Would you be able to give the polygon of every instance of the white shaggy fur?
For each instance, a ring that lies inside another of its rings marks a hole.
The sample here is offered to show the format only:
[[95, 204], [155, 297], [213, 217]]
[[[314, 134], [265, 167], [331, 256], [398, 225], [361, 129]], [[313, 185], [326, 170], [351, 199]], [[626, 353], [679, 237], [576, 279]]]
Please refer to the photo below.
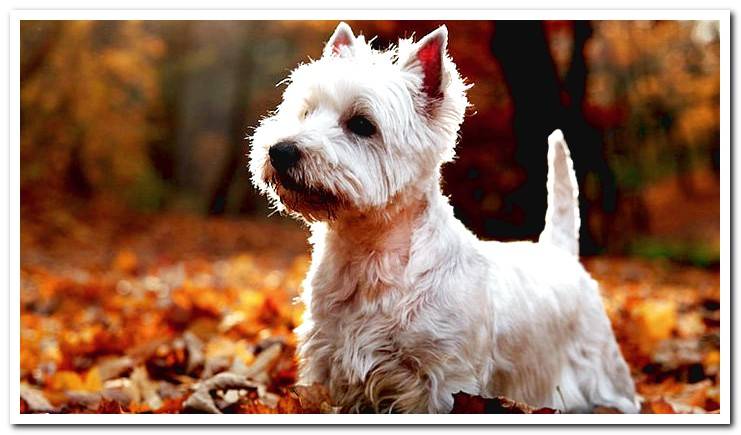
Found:
[[[404, 412], [449, 412], [453, 405], [453, 394], [460, 391], [490, 397], [502, 395], [539, 407], [546, 406], [570, 412], [587, 412], [597, 405], [612, 406], [624, 412], [637, 412], [633, 382], [616, 343], [595, 282], [578, 262], [578, 214], [575, 179], [564, 137], [557, 131], [549, 139], [549, 205], [546, 228], [539, 242], [498, 243], [480, 241], [455, 218], [447, 199], [440, 191], [440, 165], [453, 159], [457, 134], [468, 104], [465, 93], [467, 88], [446, 51], [447, 31], [443, 26], [416, 43], [402, 39], [397, 48], [382, 52], [372, 50], [362, 36], [355, 37], [347, 24], [341, 23], [328, 43], [321, 58], [298, 67], [291, 74], [282, 101], [275, 113], [262, 121], [251, 140], [250, 165], [254, 184], [271, 198], [278, 209], [298, 216], [310, 224], [313, 254], [302, 297], [307, 309], [299, 329], [300, 384], [327, 383], [335, 401], [353, 411]], [[274, 168], [268, 152], [273, 145], [290, 140], [300, 150], [300, 160], [281, 174]], [[350, 131], [348, 121], [359, 114], [373, 123], [376, 132], [366, 137]]]

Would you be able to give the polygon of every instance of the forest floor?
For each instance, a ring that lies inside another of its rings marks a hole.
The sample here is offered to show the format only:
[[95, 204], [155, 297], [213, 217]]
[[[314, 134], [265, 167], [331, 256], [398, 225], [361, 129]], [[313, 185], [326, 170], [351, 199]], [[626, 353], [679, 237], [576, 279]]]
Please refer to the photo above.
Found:
[[[168, 413], [191, 412], [259, 413], [339, 412], [322, 386], [294, 387], [296, 372], [294, 328], [300, 320], [302, 308], [295, 300], [309, 261], [306, 231], [294, 223], [204, 218], [182, 215], [133, 215], [109, 204], [75, 210], [56, 208], [23, 208], [21, 230], [21, 400], [21, 412], [88, 413]], [[718, 268], [697, 268], [673, 263], [629, 258], [594, 257], [581, 260], [601, 285], [606, 309], [643, 401], [642, 413], [717, 413], [720, 405], [719, 380], [719, 284]], [[454, 412], [553, 412], [500, 398], [487, 400], [459, 394]]]

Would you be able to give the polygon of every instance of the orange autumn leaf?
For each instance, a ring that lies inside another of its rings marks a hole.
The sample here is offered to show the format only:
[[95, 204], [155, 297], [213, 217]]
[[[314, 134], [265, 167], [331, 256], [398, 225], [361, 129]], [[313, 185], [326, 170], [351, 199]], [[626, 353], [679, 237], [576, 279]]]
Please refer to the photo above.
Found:
[[675, 302], [671, 300], [645, 300], [636, 308], [635, 313], [636, 319], [641, 325], [641, 329], [643, 337], [641, 342], [643, 352], [649, 353], [653, 349], [657, 342], [670, 338], [676, 327], [677, 321], [677, 306]]
[[138, 264], [138, 259], [136, 255], [132, 250], [124, 249], [120, 250], [113, 261], [112, 267], [113, 269], [121, 272], [130, 274], [135, 272], [137, 268]]
[[652, 401], [644, 402], [642, 406], [641, 413], [656, 414], [676, 414], [676, 413], [673, 407], [662, 398]]
[[[196, 249], [195, 253], [151, 263], [138, 257], [135, 276], [123, 272], [126, 267], [108, 274], [107, 256], [99, 264], [74, 263], [88, 275], [74, 279], [43, 267], [23, 267], [23, 288], [21, 310], [21, 356], [22, 380], [41, 391], [58, 412], [143, 412], [166, 413], [193, 412], [184, 406], [195, 385], [221, 373], [248, 373], [255, 388], [238, 387], [210, 392], [215, 408], [224, 413], [273, 413], [338, 412], [326, 390], [320, 386], [303, 391], [292, 388], [297, 379], [296, 339], [292, 331], [299, 323], [304, 307], [297, 299], [310, 259], [302, 251], [286, 259], [275, 253], [256, 254], [239, 251], [215, 259]], [[621, 258], [599, 257], [585, 260], [585, 265], [600, 283], [613, 326], [636, 381], [639, 394], [645, 398], [643, 413], [716, 412], [720, 406], [717, 366], [720, 360], [718, 314], [719, 282], [717, 272], [673, 266], [666, 270], [654, 263]], [[462, 409], [472, 412], [552, 412], [500, 397], [496, 402], [471, 395]], [[145, 222], [154, 234], [175, 226], [182, 235], [176, 243], [187, 243], [192, 226], [205, 223], [172, 215]], [[213, 225], [222, 239], [230, 240], [239, 227], [221, 221]], [[239, 224], [255, 235], [276, 230], [272, 226], [253, 228], [253, 221]], [[104, 234], [104, 229], [84, 230], [89, 234]], [[155, 252], [168, 245], [159, 244], [148, 251]], [[144, 241], [153, 236], [145, 231], [141, 236]], [[216, 238], [209, 245], [228, 243]], [[594, 412], [615, 412], [610, 409], [598, 409]], [[87, 257], [84, 261], [97, 261], [98, 257]], [[147, 252], [138, 243], [137, 252]], [[66, 250], [75, 243], [67, 240]], [[655, 359], [664, 350], [662, 360]], [[25, 403], [26, 412], [33, 412]]]
[[87, 372], [84, 376], [72, 371], [60, 371], [54, 374], [50, 382], [51, 389], [58, 391], [83, 391], [94, 392], [99, 391], [102, 387], [102, 382], [97, 368], [93, 368]]

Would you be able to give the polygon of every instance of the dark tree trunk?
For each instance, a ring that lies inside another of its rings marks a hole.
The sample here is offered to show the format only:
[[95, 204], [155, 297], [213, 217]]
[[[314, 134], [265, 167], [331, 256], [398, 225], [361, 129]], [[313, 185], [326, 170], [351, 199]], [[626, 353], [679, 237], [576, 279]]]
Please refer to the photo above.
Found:
[[[22, 44], [24, 50], [21, 54], [20, 69], [20, 81], [27, 80], [46, 64], [48, 60], [48, 56], [55, 47], [58, 42], [62, 27], [61, 22], [47, 22], [36, 24], [38, 22], [26, 22], [26, 25], [22, 20], [22, 24], [26, 33], [34, 33], [42, 35], [40, 43], [34, 44], [30, 42]], [[27, 29], [26, 26], [35, 26], [31, 29]], [[21, 31], [21, 37], [25, 32]]]
[[497, 21], [492, 44], [492, 51], [499, 61], [509, 88], [515, 111], [513, 127], [517, 144], [516, 160], [526, 173], [527, 178], [522, 187], [513, 194], [508, 207], [519, 210], [525, 217], [516, 236], [534, 238], [542, 231], [546, 204], [546, 174], [547, 136], [556, 128], [562, 129], [569, 144], [579, 184], [583, 186], [587, 173], [594, 173], [601, 183], [599, 197], [590, 201], [583, 192], [580, 196], [580, 209], [582, 217], [580, 240], [580, 253], [593, 254], [600, 250], [605, 241], [604, 236], [594, 237], [589, 228], [587, 216], [591, 213], [598, 213], [601, 218], [614, 212], [616, 197], [616, 189], [614, 177], [605, 159], [600, 132], [586, 122], [583, 110], [588, 72], [584, 52], [585, 46], [592, 33], [591, 23], [584, 21], [575, 21], [572, 57], [564, 81], [560, 82], [550, 51], [542, 23], [534, 21]]
[[[589, 21], [575, 21], [573, 31], [574, 37], [571, 61], [564, 82], [564, 87], [567, 119], [564, 128], [571, 150], [579, 186], [584, 186], [588, 174], [592, 173], [599, 182], [599, 191], [595, 198], [589, 198], [584, 193], [580, 195], [580, 211], [583, 218], [580, 230], [581, 252], [585, 254], [595, 254], [610, 244], [610, 234], [617, 201], [617, 190], [615, 178], [606, 160], [601, 132], [587, 122], [584, 111], [588, 70], [584, 53], [586, 44], [594, 31]], [[596, 231], [588, 225], [587, 216], [597, 215], [601, 223]]]
[[542, 23], [538, 21], [498, 21], [495, 25], [495, 30], [492, 42], [492, 52], [499, 61], [510, 92], [514, 108], [513, 128], [516, 140], [516, 162], [525, 172], [527, 178], [522, 186], [510, 195], [505, 204], [505, 213], [515, 216], [520, 215], [524, 217], [511, 236], [522, 238], [535, 238], [543, 228], [543, 219], [546, 208], [546, 170], [547, 136], [555, 129], [563, 126], [563, 111], [560, 101], [560, 89], [555, 68], [549, 50]]
[[[229, 194], [232, 185], [240, 170], [246, 171], [246, 165], [245, 154], [247, 147], [246, 139], [247, 129], [245, 121], [246, 117], [246, 108], [242, 101], [248, 101], [247, 96], [240, 94], [241, 100], [237, 101], [231, 112], [229, 142], [231, 145], [229, 149], [229, 154], [225, 160], [225, 165], [221, 172], [214, 189], [209, 199], [209, 214], [216, 215], [220, 215], [225, 213], [227, 209]], [[244, 67], [240, 67], [240, 73], [248, 70]], [[240, 63], [244, 65], [246, 61], [242, 60]], [[239, 76], [243, 79], [247, 74]]]
[[[249, 127], [247, 112], [249, 108], [247, 104], [253, 97], [251, 87], [246, 85], [251, 79], [251, 72], [255, 67], [253, 58], [254, 54], [250, 45], [246, 42], [240, 49], [240, 53], [234, 73], [237, 81], [236, 97], [231, 109], [230, 114], [228, 133], [229, 151], [222, 169], [209, 198], [208, 210], [211, 215], [219, 215], [233, 213], [248, 213], [256, 211], [255, 195], [251, 189], [243, 189], [238, 184], [249, 184], [249, 176], [247, 166], [248, 139]], [[242, 39], [249, 41], [249, 35], [245, 34]]]

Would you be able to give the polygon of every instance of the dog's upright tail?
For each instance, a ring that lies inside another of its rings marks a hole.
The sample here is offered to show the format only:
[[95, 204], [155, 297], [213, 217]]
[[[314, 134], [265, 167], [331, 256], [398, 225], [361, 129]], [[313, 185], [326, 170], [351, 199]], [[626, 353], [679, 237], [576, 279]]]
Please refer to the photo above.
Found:
[[580, 219], [578, 197], [578, 186], [569, 150], [561, 130], [555, 130], [548, 138], [549, 149], [548, 154], [547, 205], [544, 229], [539, 238], [539, 243], [549, 243], [559, 247], [578, 257], [579, 249], [579, 237]]

